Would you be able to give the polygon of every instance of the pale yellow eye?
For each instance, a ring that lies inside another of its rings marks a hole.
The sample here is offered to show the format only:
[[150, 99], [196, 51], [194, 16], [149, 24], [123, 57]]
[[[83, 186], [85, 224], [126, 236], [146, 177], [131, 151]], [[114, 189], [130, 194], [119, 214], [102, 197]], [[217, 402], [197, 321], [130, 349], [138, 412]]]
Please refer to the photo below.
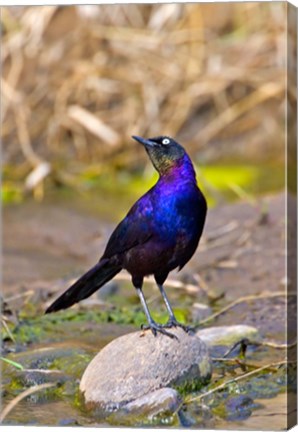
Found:
[[162, 140], [162, 144], [164, 145], [168, 145], [170, 142], [171, 141], [167, 138], [166, 138]]

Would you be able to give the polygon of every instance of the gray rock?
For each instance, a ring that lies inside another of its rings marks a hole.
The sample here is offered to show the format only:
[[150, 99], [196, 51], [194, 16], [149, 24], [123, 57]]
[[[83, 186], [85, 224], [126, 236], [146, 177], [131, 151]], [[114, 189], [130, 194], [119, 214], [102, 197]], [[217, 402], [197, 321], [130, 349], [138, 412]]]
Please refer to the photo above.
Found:
[[247, 395], [244, 394], [240, 395], [241, 394], [234, 396], [230, 396], [224, 401], [225, 412], [227, 420], [232, 421], [239, 421], [244, 420], [251, 416], [253, 409], [260, 408], [263, 406], [258, 403], [254, 403], [253, 399]]
[[64, 373], [58, 370], [29, 369], [25, 369], [20, 371], [16, 371], [16, 375], [25, 386], [29, 386], [40, 385], [46, 383], [57, 383], [62, 384], [71, 378]]
[[144, 417], [150, 420], [156, 415], [161, 414], [170, 415], [177, 410], [181, 402], [181, 398], [176, 390], [171, 388], [161, 388], [143, 396], [125, 405], [110, 417], [109, 422], [113, 418], [114, 421], [129, 424], [131, 421], [133, 425], [136, 418]]
[[205, 342], [208, 346], [221, 345], [225, 345], [229, 346], [241, 340], [242, 339], [247, 338], [255, 340], [259, 338], [259, 334], [258, 329], [252, 326], [244, 325], [231, 325], [229, 326], [222, 326], [212, 327], [204, 329], [198, 330], [196, 333], [199, 338]]
[[198, 388], [211, 377], [211, 363], [206, 344], [199, 339], [195, 334], [188, 334], [179, 328], [169, 330], [178, 338], [172, 339], [159, 333], [155, 338], [150, 330], [127, 334], [114, 340], [102, 349], [90, 363], [84, 373], [80, 385], [80, 389], [83, 394], [87, 408], [94, 408], [109, 412], [117, 410], [133, 401], [159, 389], [173, 386], [179, 388]]

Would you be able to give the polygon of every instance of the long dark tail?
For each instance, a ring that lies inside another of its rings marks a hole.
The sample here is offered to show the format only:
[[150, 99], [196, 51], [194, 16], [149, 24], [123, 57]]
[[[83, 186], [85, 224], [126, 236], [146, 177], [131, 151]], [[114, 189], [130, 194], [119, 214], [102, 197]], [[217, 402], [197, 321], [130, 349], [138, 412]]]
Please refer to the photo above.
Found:
[[121, 267], [113, 265], [107, 260], [100, 261], [79, 279], [66, 291], [56, 300], [49, 306], [45, 312], [46, 314], [60, 310], [65, 309], [82, 300], [88, 297], [101, 287], [118, 273], [121, 271]]

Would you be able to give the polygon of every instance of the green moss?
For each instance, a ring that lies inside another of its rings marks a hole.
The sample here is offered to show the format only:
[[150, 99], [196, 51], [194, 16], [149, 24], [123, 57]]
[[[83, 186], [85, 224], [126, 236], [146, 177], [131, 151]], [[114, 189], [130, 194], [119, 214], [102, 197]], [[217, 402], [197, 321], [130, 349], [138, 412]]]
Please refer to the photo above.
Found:
[[[204, 373], [201, 367], [201, 362], [200, 365], [201, 375], [200, 377], [196, 377], [191, 380], [184, 381], [184, 384], [170, 385], [174, 388], [183, 396], [189, 395], [191, 393], [197, 392], [199, 391], [209, 383], [211, 379], [211, 369], [210, 364], [208, 361], [209, 368], [208, 366], [208, 370], [206, 366]], [[202, 363], [203, 369], [204, 369], [203, 363], [206, 361], [204, 359]]]
[[71, 356], [60, 357], [56, 357], [51, 364], [50, 368], [55, 370], [59, 370], [64, 372], [79, 379], [81, 376], [84, 370], [92, 358], [92, 355], [85, 353], [75, 353], [75, 355]]
[[13, 395], [18, 394], [22, 389], [23, 391], [24, 387], [22, 380], [21, 380], [17, 377], [13, 377], [10, 381], [6, 388], [9, 388], [9, 390]]
[[223, 418], [226, 418], [227, 416], [227, 412], [226, 407], [224, 403], [222, 403], [216, 407], [212, 409], [212, 413], [216, 416]]
[[[75, 331], [80, 333], [84, 332], [88, 332], [88, 328], [80, 325], [90, 323], [96, 324], [105, 323], [112, 323], [122, 325], [133, 325], [139, 328], [146, 320], [143, 312], [138, 305], [137, 307], [130, 307], [124, 306], [105, 309], [95, 308], [97, 309], [89, 309], [85, 311], [79, 311], [74, 309], [70, 309], [53, 314], [37, 316], [27, 317], [23, 310], [20, 314], [20, 319], [18, 324], [10, 328], [12, 334], [18, 344], [37, 343], [44, 340], [53, 341], [63, 339], [63, 335], [70, 335]], [[166, 312], [155, 311], [152, 315], [154, 319], [164, 324], [168, 318]], [[4, 328], [2, 328], [2, 338], [8, 338], [8, 335]]]
[[[199, 377], [198, 379], [194, 379], [182, 385], [174, 386], [172, 387], [174, 388], [183, 396], [189, 395], [189, 394], [200, 391], [207, 383], [208, 382], [208, 378], [200, 379]], [[210, 381], [210, 376], [209, 379]]]
[[2, 185], [1, 192], [1, 200], [4, 205], [6, 204], [19, 203], [23, 200], [24, 197], [22, 191], [21, 187], [17, 184], [12, 182], [6, 182]]

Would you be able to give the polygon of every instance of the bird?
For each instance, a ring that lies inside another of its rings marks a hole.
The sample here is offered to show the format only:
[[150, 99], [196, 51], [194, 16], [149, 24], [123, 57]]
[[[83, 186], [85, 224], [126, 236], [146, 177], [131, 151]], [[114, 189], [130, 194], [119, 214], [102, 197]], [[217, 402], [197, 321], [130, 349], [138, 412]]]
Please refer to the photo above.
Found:
[[[154, 335], [163, 334], [173, 338], [173, 334], [167, 330], [176, 327], [180, 327], [188, 333], [191, 328], [179, 322], [175, 316], [164, 288], [164, 284], [170, 272], [177, 268], [181, 270], [193, 255], [196, 250], [204, 228], [207, 211], [207, 202], [197, 183], [194, 167], [190, 158], [183, 146], [169, 136], [160, 136], [147, 139], [139, 136], [132, 136], [138, 143], [142, 144], [159, 176], [155, 185], [135, 202], [124, 219], [120, 222], [111, 235], [102, 256], [96, 264], [82, 276], [45, 310], [45, 314], [65, 309], [90, 296], [124, 269], [131, 275], [132, 283], [138, 295], [146, 317], [148, 324], [141, 327], [145, 330], [150, 329]], [[142, 290], [144, 277], [153, 275], [165, 304], [169, 317], [166, 324], [157, 323], [152, 317]]]

